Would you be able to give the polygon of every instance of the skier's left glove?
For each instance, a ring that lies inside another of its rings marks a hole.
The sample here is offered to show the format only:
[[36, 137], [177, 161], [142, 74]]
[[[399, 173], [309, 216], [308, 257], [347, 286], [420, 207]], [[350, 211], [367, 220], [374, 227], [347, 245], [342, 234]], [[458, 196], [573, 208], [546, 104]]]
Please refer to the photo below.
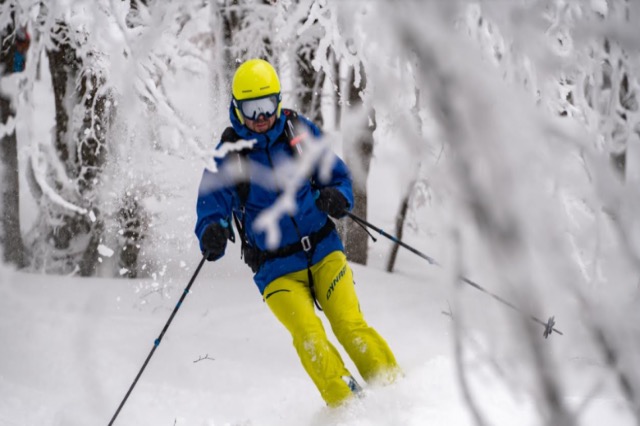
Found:
[[230, 232], [228, 228], [218, 223], [213, 223], [206, 228], [201, 238], [201, 244], [208, 261], [216, 260], [222, 256], [226, 247], [227, 239], [229, 238]]
[[319, 196], [315, 201], [317, 207], [332, 217], [339, 219], [345, 216], [348, 205], [348, 201], [347, 200], [338, 189], [332, 187], [328, 187], [320, 190]]

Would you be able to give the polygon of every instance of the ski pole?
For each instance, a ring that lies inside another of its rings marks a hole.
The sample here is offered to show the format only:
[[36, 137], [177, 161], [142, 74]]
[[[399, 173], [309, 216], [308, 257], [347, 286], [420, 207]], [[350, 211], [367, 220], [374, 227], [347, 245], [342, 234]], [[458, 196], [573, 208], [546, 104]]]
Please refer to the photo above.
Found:
[[[399, 245], [403, 247], [422, 258], [426, 260], [432, 265], [441, 266], [436, 260], [405, 243], [397, 238], [356, 215], [350, 212], [346, 211], [344, 212], [354, 221], [362, 226], [366, 226]], [[520, 313], [524, 313], [517, 306], [484, 288], [475, 282], [461, 275], [460, 279], [465, 283], [490, 296], [503, 304]], [[535, 322], [541, 325], [545, 328], [543, 335], [546, 339], [553, 331], [563, 336], [563, 333], [554, 327], [555, 323], [555, 316], [551, 316], [547, 322], [545, 322], [532, 315], [528, 317]]]
[[158, 338], [154, 341], [154, 345], [141, 368], [116, 411], [108, 425], [112, 426], [117, 417], [127, 400], [142, 374], [169, 327], [189, 291], [209, 254], [205, 253], [189, 282], [176, 305], [172, 313], [161, 332]]

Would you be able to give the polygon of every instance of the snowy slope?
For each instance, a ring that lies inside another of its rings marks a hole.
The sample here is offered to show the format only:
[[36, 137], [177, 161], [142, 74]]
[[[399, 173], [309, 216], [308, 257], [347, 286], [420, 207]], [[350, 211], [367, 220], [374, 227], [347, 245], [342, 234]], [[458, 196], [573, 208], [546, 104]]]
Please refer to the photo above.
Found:
[[[459, 390], [451, 346], [451, 320], [441, 312], [447, 310], [447, 291], [435, 268], [426, 266], [422, 275], [387, 274], [374, 268], [354, 267], [357, 286], [366, 317], [388, 341], [407, 375], [401, 382], [386, 388], [367, 389], [367, 397], [345, 408], [333, 411], [323, 407], [321, 398], [299, 364], [289, 337], [262, 301], [247, 272], [233, 254], [218, 263], [205, 265], [193, 288], [115, 424], [136, 426], [179, 425], [211, 426], [216, 425], [472, 425]], [[184, 287], [176, 284], [167, 286], [147, 280], [85, 279], [31, 275], [2, 270], [0, 285], [0, 426], [43, 426], [106, 425], [153, 345]], [[496, 378], [478, 369], [473, 386], [483, 412], [497, 425], [535, 424], [531, 403], [524, 398], [515, 400]], [[614, 401], [596, 401], [580, 418], [582, 425], [596, 425], [615, 418], [614, 425], [629, 424]], [[566, 400], [575, 406], [584, 389], [569, 390]], [[556, 337], [545, 344], [568, 346], [572, 335]], [[191, 271], [176, 271], [172, 280], [187, 283]], [[488, 307], [493, 303], [481, 296], [475, 296]], [[194, 256], [192, 269], [199, 260]]]

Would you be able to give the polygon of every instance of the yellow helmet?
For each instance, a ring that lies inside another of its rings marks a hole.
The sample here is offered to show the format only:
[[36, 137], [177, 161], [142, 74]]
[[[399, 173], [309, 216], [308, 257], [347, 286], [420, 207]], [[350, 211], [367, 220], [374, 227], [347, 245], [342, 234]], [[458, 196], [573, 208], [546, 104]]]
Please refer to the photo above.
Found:
[[250, 59], [245, 62], [237, 69], [233, 78], [232, 87], [233, 100], [237, 115], [240, 121], [244, 124], [244, 119], [240, 107], [242, 101], [259, 98], [264, 98], [273, 95], [277, 95], [277, 115], [279, 118], [281, 112], [280, 95], [280, 82], [277, 74], [273, 66], [266, 61], [261, 59]]

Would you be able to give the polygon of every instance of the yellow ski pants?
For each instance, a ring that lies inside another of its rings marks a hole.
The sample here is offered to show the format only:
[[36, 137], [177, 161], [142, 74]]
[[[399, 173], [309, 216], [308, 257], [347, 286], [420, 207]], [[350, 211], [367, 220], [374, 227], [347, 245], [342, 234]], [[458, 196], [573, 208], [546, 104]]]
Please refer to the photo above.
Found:
[[[320, 392], [322, 397], [329, 406], [337, 406], [354, 395], [344, 378], [350, 378], [351, 374], [346, 368], [342, 359], [335, 347], [329, 342], [320, 318], [316, 315], [308, 281], [308, 271], [304, 269], [278, 278], [265, 287], [264, 297], [269, 307], [281, 323], [286, 327], [293, 337], [293, 344], [305, 369]], [[401, 373], [394, 356], [385, 340], [372, 328], [364, 320], [355, 291], [352, 272], [342, 251], [334, 251], [311, 268], [316, 298], [330, 323], [336, 337], [356, 366], [362, 378], [369, 382], [373, 381], [392, 382]]]

